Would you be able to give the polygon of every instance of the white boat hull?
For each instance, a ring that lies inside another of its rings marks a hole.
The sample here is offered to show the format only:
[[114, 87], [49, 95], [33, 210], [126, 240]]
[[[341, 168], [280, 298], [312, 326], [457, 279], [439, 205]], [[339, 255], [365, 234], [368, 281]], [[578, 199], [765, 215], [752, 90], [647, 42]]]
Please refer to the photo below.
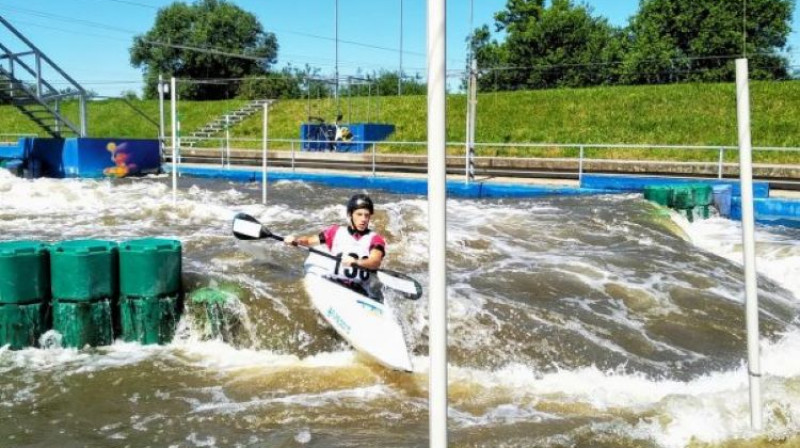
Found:
[[304, 281], [306, 289], [314, 306], [331, 326], [358, 351], [367, 355], [386, 367], [397, 370], [411, 372], [413, 367], [401, 325], [389, 307], [343, 286], [314, 272], [307, 272]]

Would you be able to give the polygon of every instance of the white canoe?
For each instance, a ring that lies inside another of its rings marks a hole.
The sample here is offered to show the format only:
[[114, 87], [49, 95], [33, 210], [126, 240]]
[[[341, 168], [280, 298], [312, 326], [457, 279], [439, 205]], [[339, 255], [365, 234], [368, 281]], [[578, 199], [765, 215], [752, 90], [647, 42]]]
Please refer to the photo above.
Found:
[[326, 278], [317, 270], [307, 264], [304, 283], [313, 305], [333, 328], [358, 351], [367, 355], [386, 367], [397, 370], [411, 372], [413, 367], [402, 328], [390, 307]]

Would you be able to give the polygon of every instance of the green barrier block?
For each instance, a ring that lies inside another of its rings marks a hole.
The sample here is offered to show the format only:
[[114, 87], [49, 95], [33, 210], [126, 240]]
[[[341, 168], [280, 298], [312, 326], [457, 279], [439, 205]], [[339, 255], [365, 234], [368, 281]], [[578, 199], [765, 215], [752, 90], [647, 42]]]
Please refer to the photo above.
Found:
[[708, 219], [710, 216], [710, 207], [712, 206], [708, 205], [700, 206], [699, 205], [694, 208], [693, 213], [696, 218], [704, 219]]
[[122, 242], [119, 247], [120, 295], [131, 297], [156, 297], [176, 295], [181, 291], [181, 243], [176, 240], [147, 238]]
[[695, 206], [707, 206], [713, 203], [713, 190], [711, 185], [705, 184], [697, 184], [691, 186]]
[[74, 301], [90, 301], [115, 297], [118, 290], [118, 256], [116, 243], [110, 241], [96, 240], [73, 240], [62, 242], [52, 245], [50, 249], [51, 259], [51, 283], [52, 297], [56, 299]]
[[0, 346], [9, 345], [12, 350], [16, 350], [36, 346], [39, 338], [47, 329], [46, 311], [48, 306], [45, 302], [24, 305], [10, 304], [0, 305]]
[[680, 210], [685, 210], [693, 208], [695, 205], [691, 187], [675, 187], [673, 191], [671, 207]]
[[82, 348], [88, 345], [94, 347], [113, 344], [112, 310], [111, 301], [106, 299], [90, 302], [83, 301], [77, 302], [70, 302], [60, 301], [56, 299], [53, 303], [53, 328], [62, 335], [62, 346], [67, 347]]
[[672, 190], [671, 188], [663, 186], [646, 186], [644, 189], [644, 198], [649, 201], [654, 202], [662, 206], [668, 207], [671, 204]]
[[228, 286], [224, 286], [220, 288], [212, 287], [206, 287], [198, 289], [189, 294], [187, 302], [187, 311], [190, 315], [194, 331], [200, 334], [203, 339], [220, 339], [235, 346], [242, 345], [246, 340], [248, 335], [244, 325], [242, 313], [243, 307], [239, 298], [244, 292], [239, 288]]
[[39, 241], [7, 241], [0, 243], [0, 304], [25, 304], [37, 302], [48, 302], [50, 294], [50, 279], [48, 245]]
[[180, 315], [180, 301], [178, 296], [168, 297], [129, 297], [121, 296], [120, 301], [120, 308], [122, 336], [125, 341], [132, 342], [138, 342], [142, 344], [165, 344], [172, 340]]

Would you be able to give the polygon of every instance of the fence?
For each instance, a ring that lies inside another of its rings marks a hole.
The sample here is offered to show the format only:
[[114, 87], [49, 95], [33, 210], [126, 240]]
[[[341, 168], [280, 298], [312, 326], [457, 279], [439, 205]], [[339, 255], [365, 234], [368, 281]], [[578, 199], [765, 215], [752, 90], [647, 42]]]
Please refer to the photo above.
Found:
[[[600, 144], [512, 143], [485, 143], [476, 143], [475, 172], [479, 176], [532, 177], [553, 177], [581, 179], [585, 172], [602, 172], [723, 178], [738, 176], [738, 146], [644, 145]], [[304, 140], [296, 139], [269, 139], [269, 166], [296, 169], [300, 168], [331, 169], [365, 172], [375, 175], [379, 172], [399, 172], [424, 173], [427, 169], [426, 142], [362, 142], [371, 149], [364, 153], [325, 153], [300, 151]], [[262, 145], [263, 139], [232, 138], [220, 140], [216, 148], [179, 148], [179, 162], [217, 163], [228, 168], [231, 164], [256, 165], [261, 163], [261, 153], [254, 150]], [[800, 147], [754, 147], [754, 169], [757, 177], [800, 186]], [[449, 174], [464, 174], [464, 142], [448, 142], [447, 168]]]

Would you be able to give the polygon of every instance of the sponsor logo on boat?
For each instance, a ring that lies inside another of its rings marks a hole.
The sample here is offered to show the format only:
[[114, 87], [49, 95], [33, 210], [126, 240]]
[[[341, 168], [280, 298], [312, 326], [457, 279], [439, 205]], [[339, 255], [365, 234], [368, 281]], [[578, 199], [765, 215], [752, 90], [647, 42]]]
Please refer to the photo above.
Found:
[[378, 315], [382, 315], [382, 310], [376, 306], [368, 302], [367, 302], [359, 300], [356, 302], [362, 307], [369, 311]]
[[351, 328], [339, 314], [331, 307], [329, 307], [326, 312], [326, 316], [330, 318], [335, 324], [341, 328], [341, 330], [348, 334], [351, 332]]

